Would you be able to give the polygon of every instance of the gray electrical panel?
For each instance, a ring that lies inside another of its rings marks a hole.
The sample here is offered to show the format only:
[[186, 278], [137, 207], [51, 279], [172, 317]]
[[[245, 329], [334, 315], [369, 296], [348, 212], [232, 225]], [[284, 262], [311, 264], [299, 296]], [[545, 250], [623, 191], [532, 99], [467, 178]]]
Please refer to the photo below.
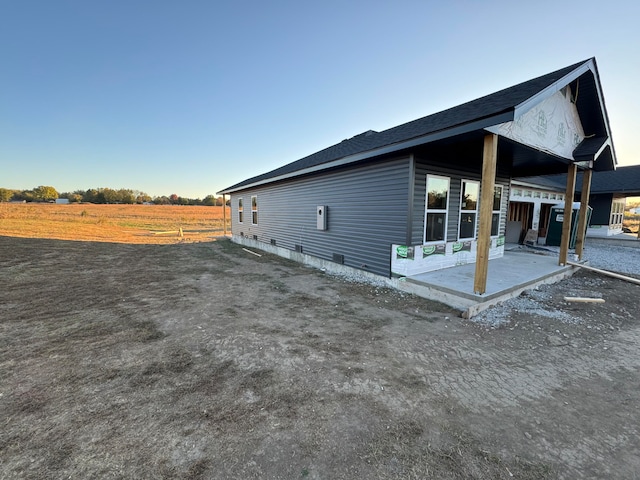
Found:
[[328, 223], [327, 221], [328, 207], [323, 205], [324, 206], [317, 206], [316, 210], [317, 218], [317, 230], [327, 230]]

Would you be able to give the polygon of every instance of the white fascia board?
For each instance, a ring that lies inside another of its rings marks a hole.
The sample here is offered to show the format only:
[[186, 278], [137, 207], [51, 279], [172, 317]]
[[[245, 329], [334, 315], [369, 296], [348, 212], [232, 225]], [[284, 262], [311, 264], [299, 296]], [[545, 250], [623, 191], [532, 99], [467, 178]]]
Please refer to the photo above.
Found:
[[602, 145], [599, 149], [594, 155], [594, 159], [592, 160], [596, 161], [598, 158], [600, 156], [607, 146], [611, 146], [612, 147], [610, 139], [610, 137], [607, 138], [607, 139]]
[[535, 105], [548, 98], [591, 69], [595, 76], [595, 67], [592, 59], [590, 59], [574, 70], [560, 79], [526, 100], [515, 106], [515, 113], [514, 117], [517, 118], [524, 113], [532, 109]]

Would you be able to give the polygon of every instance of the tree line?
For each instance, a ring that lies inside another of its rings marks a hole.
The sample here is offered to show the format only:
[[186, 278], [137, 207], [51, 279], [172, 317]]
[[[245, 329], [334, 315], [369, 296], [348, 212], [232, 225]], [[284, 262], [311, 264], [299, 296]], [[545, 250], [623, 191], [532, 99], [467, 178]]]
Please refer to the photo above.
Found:
[[23, 202], [53, 202], [58, 199], [66, 199], [71, 203], [122, 204], [140, 204], [173, 205], [189, 205], [222, 206], [223, 198], [212, 195], [207, 195], [204, 199], [183, 197], [175, 194], [152, 197], [144, 192], [138, 190], [126, 189], [97, 188], [85, 190], [76, 190], [72, 192], [65, 192], [59, 193], [53, 186], [39, 186], [29, 190], [14, 190], [0, 187], [0, 202], [9, 202], [14, 201]]

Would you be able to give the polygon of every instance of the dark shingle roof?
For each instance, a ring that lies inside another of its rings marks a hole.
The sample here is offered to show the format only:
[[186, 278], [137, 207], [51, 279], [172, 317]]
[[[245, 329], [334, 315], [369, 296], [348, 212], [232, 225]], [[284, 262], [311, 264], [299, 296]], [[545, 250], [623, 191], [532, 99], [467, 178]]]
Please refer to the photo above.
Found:
[[[640, 196], [640, 165], [619, 167], [612, 171], [594, 172], [592, 176], [591, 189], [591, 194], [610, 193], [619, 193], [628, 196]], [[515, 180], [542, 186], [566, 188], [566, 174], [533, 177], [522, 177]], [[582, 188], [582, 173], [578, 173], [576, 180], [576, 192], [581, 192]]]
[[330, 162], [352, 155], [391, 145], [498, 115], [513, 111], [516, 106], [535, 95], [559, 80], [589, 60], [585, 60], [553, 72], [437, 113], [379, 132], [368, 131], [308, 156], [266, 173], [247, 179], [224, 190], [226, 192], [237, 190], [243, 187]]

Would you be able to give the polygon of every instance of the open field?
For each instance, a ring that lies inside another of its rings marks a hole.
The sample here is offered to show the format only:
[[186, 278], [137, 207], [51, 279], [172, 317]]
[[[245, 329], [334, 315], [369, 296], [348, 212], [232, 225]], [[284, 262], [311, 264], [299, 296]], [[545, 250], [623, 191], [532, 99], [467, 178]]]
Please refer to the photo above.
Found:
[[[195, 241], [208, 241], [212, 238], [223, 234], [223, 208], [206, 206], [130, 205], [69, 204], [61, 205], [42, 203], [12, 204], [8, 203], [0, 203], [0, 235], [28, 238], [45, 238], [69, 240], [82, 240], [127, 243], [137, 243], [160, 244]], [[179, 228], [183, 229], [183, 237], [178, 236]], [[229, 226], [229, 210], [227, 206], [227, 221]], [[156, 232], [174, 232], [159, 234]]]
[[[141, 245], [0, 237], [0, 478], [301, 479], [567, 479], [637, 478], [640, 471], [640, 356], [640, 320], [637, 315], [637, 285], [584, 273], [521, 298], [533, 307], [503, 311], [505, 327], [494, 329], [458, 318], [448, 307], [373, 285], [354, 283], [266, 254], [258, 258], [226, 240], [168, 245]], [[605, 304], [566, 303], [562, 296], [587, 295], [601, 294]]]

